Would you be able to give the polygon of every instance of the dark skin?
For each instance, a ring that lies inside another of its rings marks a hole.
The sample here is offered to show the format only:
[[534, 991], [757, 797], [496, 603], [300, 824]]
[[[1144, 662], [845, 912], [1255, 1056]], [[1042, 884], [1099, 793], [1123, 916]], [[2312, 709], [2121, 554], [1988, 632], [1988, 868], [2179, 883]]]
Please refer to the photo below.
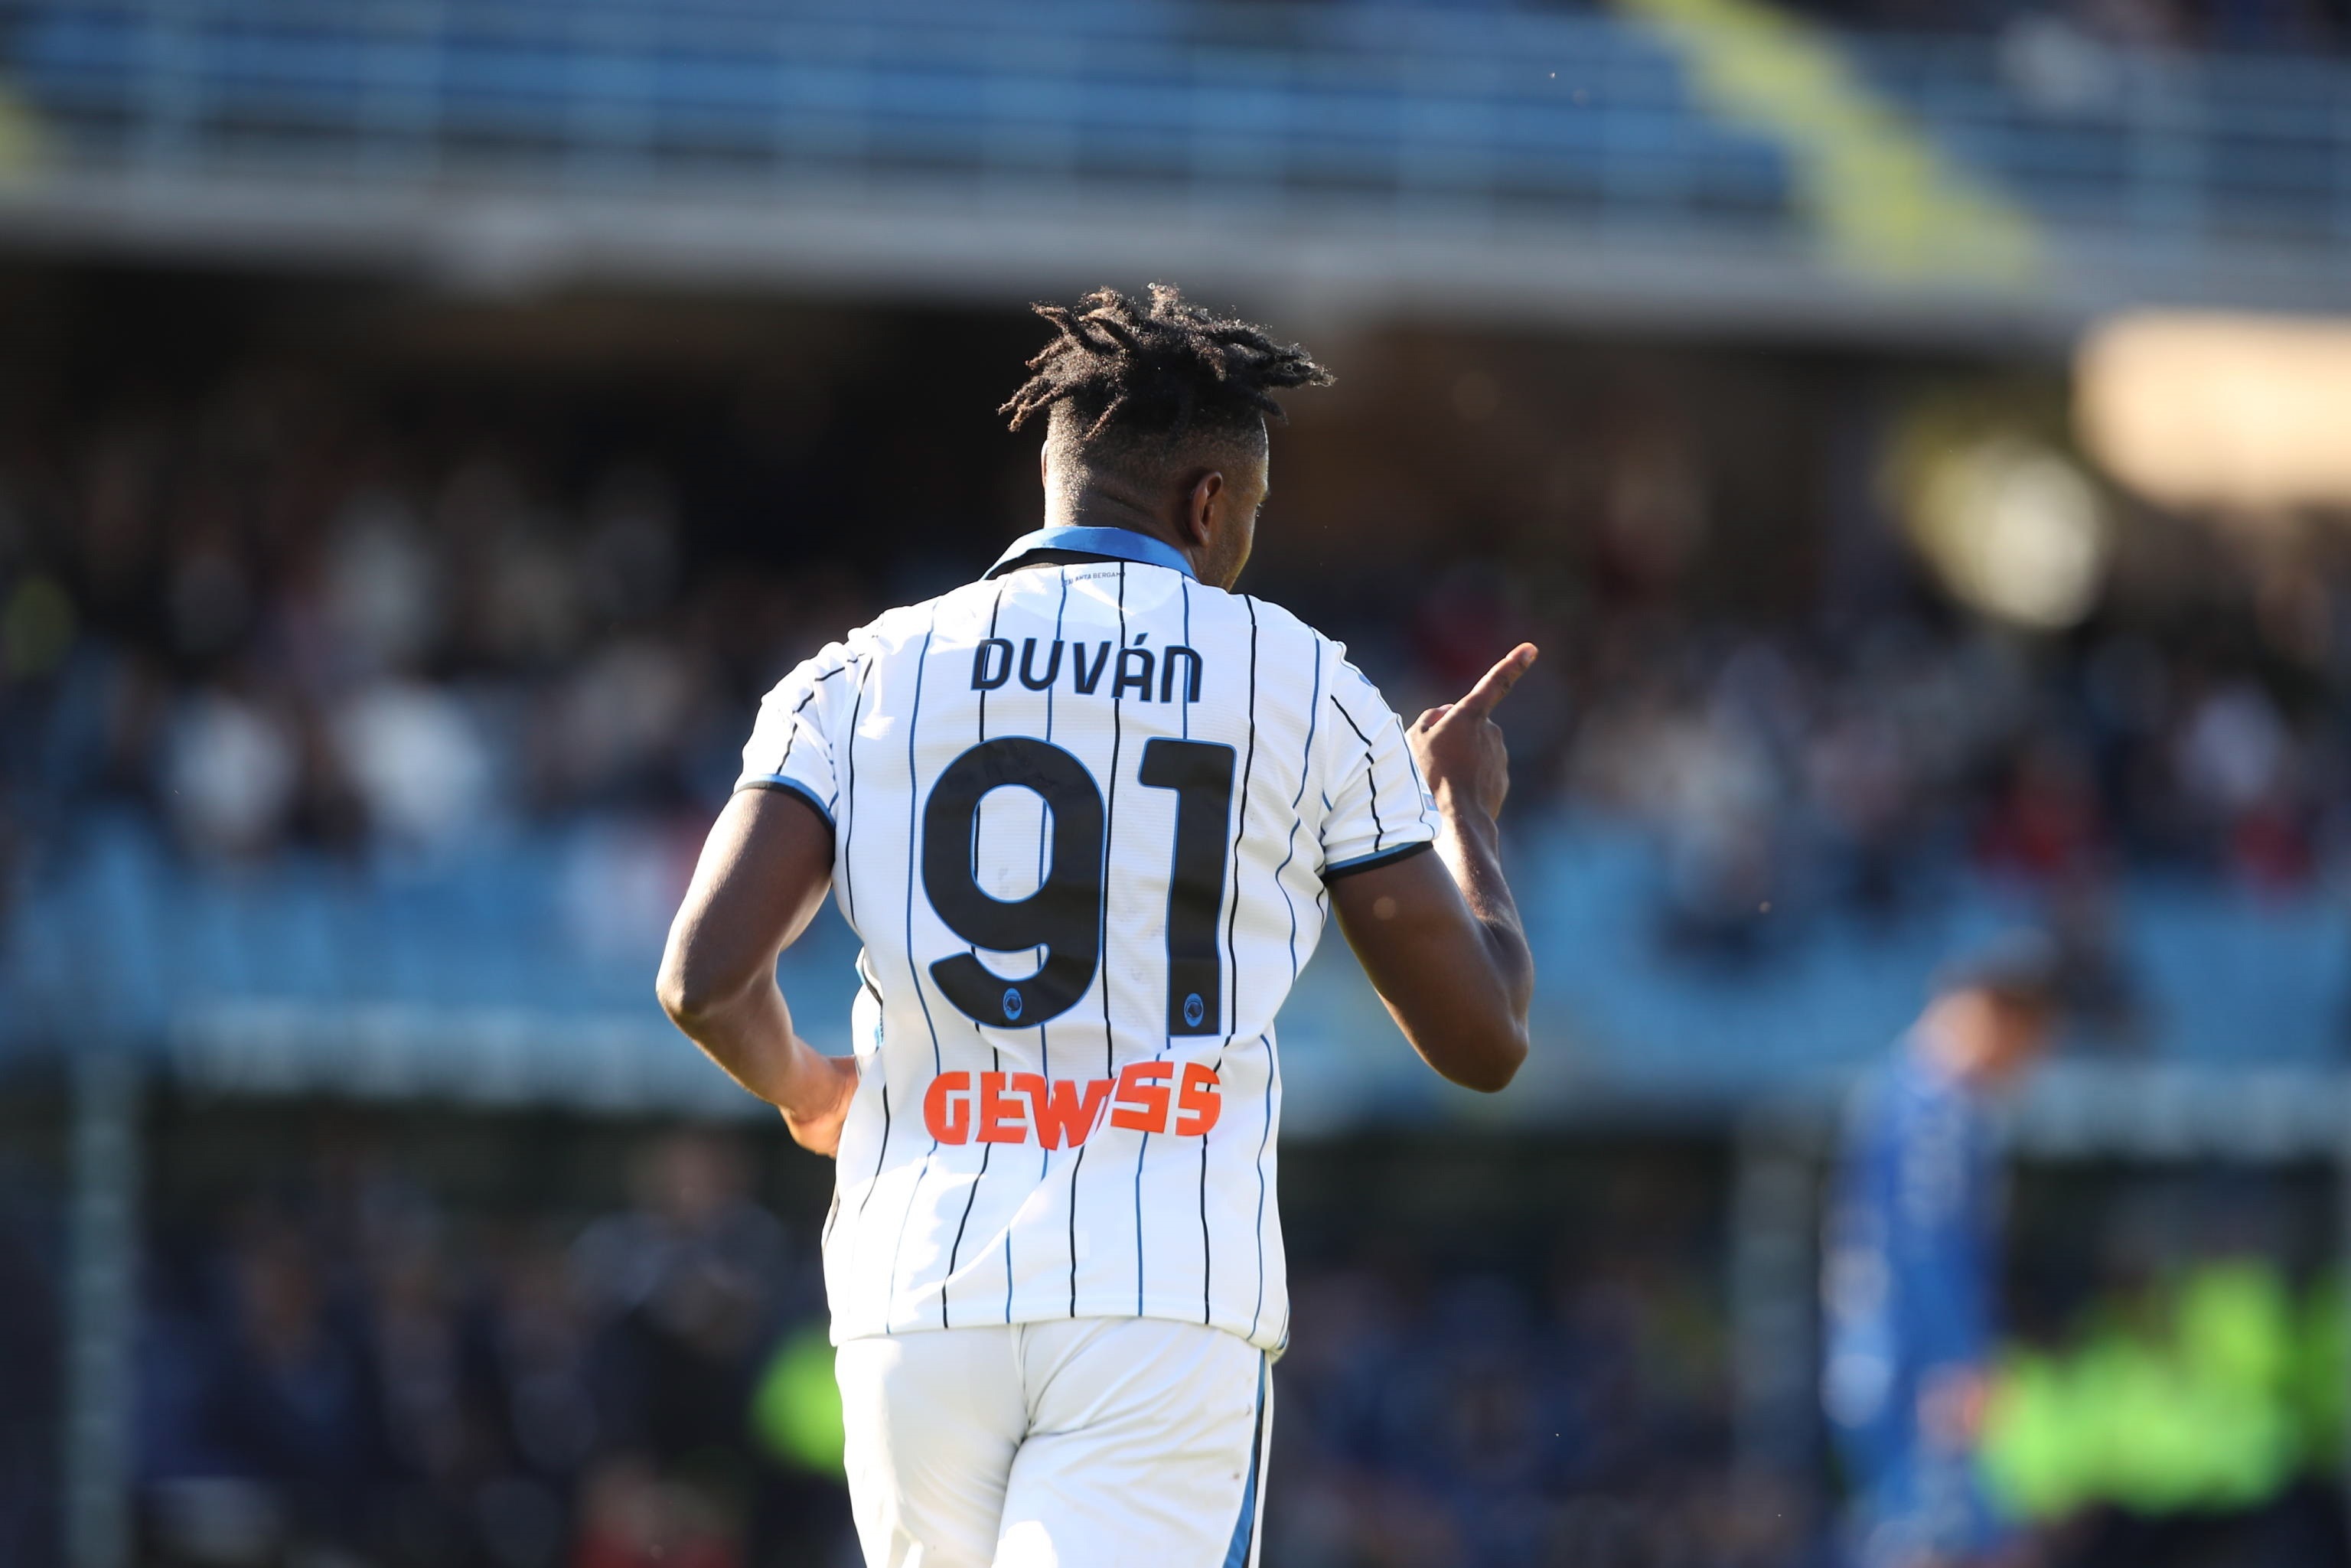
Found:
[[[1519, 644], [1458, 701], [1423, 712], [1406, 736], [1441, 816], [1435, 851], [1336, 880], [1329, 887], [1340, 927], [1399, 1028], [1428, 1065], [1450, 1082], [1489, 1093], [1506, 1086], [1525, 1059], [1534, 966], [1499, 862], [1497, 819], [1509, 789], [1507, 755], [1492, 711], [1537, 656], [1532, 644]], [[674, 1023], [747, 1090], [778, 1108], [794, 1140], [816, 1153], [833, 1155], [856, 1083], [854, 1058], [827, 1056], [797, 1034], [774, 975], [778, 957], [812, 920], [829, 890], [833, 854], [832, 831], [811, 807], [790, 791], [750, 789], [735, 794], [714, 826], [668, 939], [656, 990]], [[1160, 538], [1186, 555], [1202, 581], [1230, 589], [1247, 561], [1269, 479], [1262, 440], [1159, 486], [1142, 486], [1111, 475], [1058, 473], [1050, 454], [1041, 460], [1049, 524], [1118, 527]]]

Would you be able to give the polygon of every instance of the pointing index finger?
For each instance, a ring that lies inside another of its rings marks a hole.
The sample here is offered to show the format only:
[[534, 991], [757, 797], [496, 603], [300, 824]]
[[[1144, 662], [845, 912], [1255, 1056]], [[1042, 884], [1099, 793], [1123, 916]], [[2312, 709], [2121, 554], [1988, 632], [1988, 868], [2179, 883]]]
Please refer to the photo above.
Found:
[[1460, 701], [1453, 706], [1454, 713], [1481, 718], [1491, 712], [1536, 659], [1538, 651], [1532, 643], [1520, 643], [1493, 666]]

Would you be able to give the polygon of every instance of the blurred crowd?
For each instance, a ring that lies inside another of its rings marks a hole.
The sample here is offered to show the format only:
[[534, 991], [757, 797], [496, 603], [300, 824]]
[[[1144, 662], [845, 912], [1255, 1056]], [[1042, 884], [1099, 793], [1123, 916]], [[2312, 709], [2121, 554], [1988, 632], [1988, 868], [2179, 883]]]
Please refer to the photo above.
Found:
[[[225, 385], [192, 406], [151, 404], [64, 431], [20, 428], [0, 467], [0, 621], [21, 723], [47, 722], [11, 759], [12, 782], [34, 807], [120, 802], [162, 820], [190, 853], [216, 862], [253, 861], [290, 845], [434, 857], [536, 819], [611, 809], [660, 811], [724, 795], [756, 695], [798, 657], [868, 612], [852, 582], [820, 564], [783, 582], [747, 569], [685, 573], [677, 493], [661, 467], [622, 456], [591, 464], [574, 493], [548, 472], [562, 446], [476, 430], [396, 434], [316, 388], [282, 382]], [[58, 699], [30, 712], [35, 684]]]
[[[514, 1206], [478, 1214], [433, 1194], [426, 1167], [350, 1137], [326, 1138], [289, 1182], [247, 1178], [204, 1206], [170, 1206], [150, 1256], [138, 1381], [142, 1561], [181, 1566], [335, 1563], [371, 1568], [814, 1568], [852, 1563], [814, 1241], [758, 1202], [744, 1145], [714, 1132], [679, 1131], [649, 1137], [632, 1158], [628, 1206], [601, 1216]], [[1280, 1364], [1268, 1557], [1290, 1568], [1649, 1564], [1675, 1568], [1788, 1563], [1805, 1525], [1792, 1499], [1729, 1488], [1724, 1310], [1709, 1242], [1688, 1226], [1626, 1229], [1589, 1214], [1548, 1239], [1550, 1271], [1437, 1268], [1430, 1247], [1306, 1241], [1321, 1260], [1299, 1266], [1296, 1343]]]
[[686, 1133], [650, 1144], [636, 1155], [631, 1206], [584, 1224], [546, 1212], [470, 1218], [444, 1209], [396, 1159], [321, 1156], [296, 1186], [245, 1190], [221, 1213], [177, 1217], [152, 1256], [138, 1382], [141, 1519], [154, 1560], [176, 1563], [318, 1562], [519, 1568], [835, 1563], [847, 1516], [831, 1478], [807, 1470], [789, 1438], [763, 1431], [754, 1413], [770, 1357], [822, 1318], [815, 1248], [752, 1200], [743, 1151], [720, 1138]]
[[1531, 1281], [1500, 1271], [1439, 1271], [1426, 1260], [1376, 1252], [1298, 1271], [1295, 1343], [1279, 1364], [1266, 1560], [1290, 1568], [1398, 1568], [1428, 1563], [1595, 1568], [1717, 1568], [1804, 1563], [1812, 1547], [1809, 1496], [1763, 1481], [1736, 1486], [1731, 1476], [1725, 1301], [1701, 1237], [1669, 1232], [1598, 1239], [1580, 1223], [1552, 1244], [1549, 1278]]
[[[430, 862], [531, 825], [621, 817], [671, 821], [688, 842], [727, 789], [758, 695], [799, 656], [889, 603], [946, 585], [987, 559], [994, 539], [935, 528], [877, 558], [867, 541], [804, 531], [769, 565], [715, 549], [672, 469], [618, 441], [534, 438], [490, 422], [423, 433], [365, 415], [332, 387], [257, 377], [56, 427], [19, 423], [0, 444], [0, 779], [17, 847], [68, 842], [79, 815], [116, 808], [155, 821], [195, 861], [233, 866], [297, 848]], [[1959, 874], [2000, 878], [2045, 897], [2058, 925], [2097, 951], [2116, 872], [2160, 868], [2268, 895], [2291, 895], [2327, 871], [2343, 842], [2345, 635], [2335, 597], [2318, 570], [2284, 575], [2236, 610], [2203, 608], [2176, 624], [2105, 615], [2065, 635], [2014, 634], [1952, 608], [1910, 563], [1859, 611], [1716, 612], [1707, 552], [1670, 549], [1679, 526], [1663, 501], [1585, 531], [1531, 538], [1531, 557], [1343, 589], [1270, 565], [1255, 585], [1344, 636], [1405, 713], [1455, 695], [1516, 636], [1546, 649], [1509, 712], [1520, 811], [1564, 813], [1643, 833], [1659, 848], [1662, 937], [1697, 958], [1742, 963], [1822, 915], [1896, 918]], [[2089, 974], [2084, 1005], [2126, 1011], [2120, 979]]]
[[1583, 807], [1643, 825], [1665, 853], [1667, 930], [1684, 946], [1725, 957], [1748, 956], [1792, 928], [1789, 916], [1840, 908], [1896, 919], [1955, 873], [1970, 872], [2042, 896], [2058, 927], [2090, 936], [2104, 926], [2109, 885], [2126, 866], [2223, 881], [2256, 894], [2286, 896], [2304, 888], [2340, 848], [2341, 708], [2314, 693], [2290, 704], [2253, 659], [2121, 632], [2042, 649], [1949, 619], [1886, 615], [1851, 637], [1686, 632], [1636, 622], [1608, 626], [1589, 648], [1565, 762], [1568, 796]]
[[2295, 582], [2291, 617], [2202, 613], [2182, 627], [2101, 622], [2063, 636], [2023, 636], [1954, 611], [1915, 580], [1855, 616], [1825, 613], [1772, 622], [1694, 613], [1681, 588], [1635, 583], [1604, 559], [1590, 566], [1583, 593], [1550, 612], [1500, 571], [1458, 570], [1401, 617], [1399, 706], [1463, 687], [1492, 646], [1524, 635], [1546, 649], [1505, 716], [1520, 765], [1514, 799], [1640, 833], [1657, 850], [1659, 939], [1692, 959], [1734, 968], [1773, 955], [1823, 921], [1898, 922], [1970, 877], [2034, 903], [2075, 954], [2074, 1006], [2092, 1021], [2127, 1028], [2130, 983], [2108, 957], [2116, 881], [2126, 873], [2228, 888], [2253, 900], [2294, 898], [2324, 884], [2346, 852], [2343, 641], [2333, 601], [2316, 573]]

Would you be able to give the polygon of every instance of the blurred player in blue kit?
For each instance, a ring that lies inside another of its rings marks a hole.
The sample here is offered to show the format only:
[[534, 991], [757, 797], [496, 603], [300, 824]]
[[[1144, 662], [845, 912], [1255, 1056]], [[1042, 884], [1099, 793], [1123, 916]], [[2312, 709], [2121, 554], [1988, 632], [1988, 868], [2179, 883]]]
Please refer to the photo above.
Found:
[[2037, 936], [2013, 933], [1949, 974], [1887, 1063], [1855, 1097], [1827, 1236], [1823, 1291], [1826, 1345], [1823, 1398], [1853, 1490], [1851, 1559], [1860, 1568], [1955, 1568], [2016, 1562], [2018, 1545], [1986, 1504], [1975, 1465], [1995, 1325], [2000, 1250], [1999, 1170], [1989, 1118], [1990, 1100], [2021, 1076], [2044, 1051], [2058, 1007], [2055, 952]]

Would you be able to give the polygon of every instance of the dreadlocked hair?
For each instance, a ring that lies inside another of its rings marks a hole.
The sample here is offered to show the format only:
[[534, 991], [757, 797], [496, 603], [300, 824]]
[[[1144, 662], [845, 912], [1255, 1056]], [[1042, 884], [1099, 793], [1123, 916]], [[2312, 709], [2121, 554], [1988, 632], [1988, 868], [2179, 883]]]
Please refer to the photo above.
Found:
[[1028, 364], [1032, 375], [999, 410], [1016, 431], [1040, 411], [1051, 411], [1057, 433], [1066, 419], [1078, 444], [1088, 448], [1148, 444], [1164, 448], [1190, 435], [1228, 435], [1284, 416], [1271, 391], [1330, 384], [1332, 374], [1298, 346], [1277, 341], [1258, 325], [1220, 317], [1185, 299], [1172, 284], [1152, 283], [1145, 302], [1109, 287], [1090, 292], [1074, 307], [1040, 303], [1033, 309], [1054, 328], [1055, 336]]

